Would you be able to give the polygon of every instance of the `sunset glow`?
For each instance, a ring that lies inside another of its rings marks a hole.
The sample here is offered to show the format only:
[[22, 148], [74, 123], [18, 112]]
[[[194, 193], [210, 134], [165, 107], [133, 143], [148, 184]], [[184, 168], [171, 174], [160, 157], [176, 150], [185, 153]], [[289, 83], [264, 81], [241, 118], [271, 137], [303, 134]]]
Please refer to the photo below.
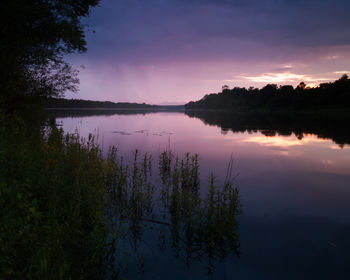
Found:
[[350, 0], [6, 0], [1, 3], [0, 20], [0, 279], [118, 279], [215, 280], [232, 279], [255, 280], [349, 280], [350, 215]]
[[248, 138], [242, 140], [242, 142], [249, 143], [256, 143], [263, 146], [272, 147], [280, 147], [285, 148], [294, 146], [298, 146], [319, 143], [329, 143], [329, 140], [327, 140], [321, 139], [314, 135], [303, 135], [303, 139], [297, 139], [297, 137], [295, 136], [283, 137], [285, 136], [271, 136], [273, 137], [265, 136], [258, 136], [246, 137]]
[[198, 1], [194, 0], [158, 1], [124, 1], [103, 0], [98, 8], [92, 11], [91, 17], [86, 23], [93, 26], [97, 33], [88, 33], [88, 53], [82, 56], [71, 56], [70, 61], [80, 69], [81, 91], [76, 95], [69, 94], [68, 97], [102, 100], [138, 102], [161, 103], [165, 102], [182, 103], [199, 99], [205, 94], [220, 91], [222, 85], [226, 84], [230, 87], [240, 86], [249, 87], [262, 87], [267, 83], [286, 84], [295, 86], [302, 81], [312, 87], [339, 78], [350, 65], [349, 17], [347, 13], [350, 3], [342, 1], [342, 6], [330, 1], [259, 1], [255, 0], [244, 2], [240, 1], [212, 0]]

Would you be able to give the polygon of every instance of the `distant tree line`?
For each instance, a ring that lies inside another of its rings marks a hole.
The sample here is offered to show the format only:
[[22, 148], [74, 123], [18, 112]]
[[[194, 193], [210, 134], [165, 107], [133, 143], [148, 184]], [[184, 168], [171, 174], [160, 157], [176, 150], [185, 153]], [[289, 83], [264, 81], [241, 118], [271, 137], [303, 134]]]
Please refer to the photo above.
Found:
[[43, 100], [45, 108], [102, 108], [115, 109], [119, 108], [124, 109], [157, 109], [160, 107], [156, 105], [151, 105], [143, 103], [142, 104], [136, 103], [132, 103], [120, 102], [116, 103], [108, 101], [97, 101], [87, 100], [75, 99], [53, 98], [47, 98]]
[[191, 101], [185, 105], [185, 109], [242, 109], [246, 108], [257, 109], [271, 109], [276, 110], [281, 109], [302, 110], [324, 108], [336, 108], [340, 107], [345, 108], [350, 107], [350, 78], [344, 74], [341, 78], [333, 82], [323, 83], [318, 86], [313, 88], [307, 87], [305, 83], [301, 82], [296, 88], [290, 85], [278, 86], [275, 84], [269, 84], [260, 89], [252, 87], [246, 88], [235, 87], [231, 89], [227, 86], [222, 86], [222, 92], [206, 95], [201, 99], [195, 102]]

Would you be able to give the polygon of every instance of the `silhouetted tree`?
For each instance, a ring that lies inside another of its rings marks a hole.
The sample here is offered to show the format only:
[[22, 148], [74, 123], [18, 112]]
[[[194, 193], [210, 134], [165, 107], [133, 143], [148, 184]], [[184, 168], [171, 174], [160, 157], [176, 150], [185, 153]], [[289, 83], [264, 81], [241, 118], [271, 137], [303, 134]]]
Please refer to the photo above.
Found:
[[306, 84], [304, 82], [300, 82], [298, 86], [296, 87], [302, 90], [304, 90], [306, 88]]
[[279, 93], [285, 94], [289, 94], [293, 93], [294, 90], [293, 86], [289, 85], [283, 85], [285, 86], [280, 86], [279, 91], [281, 92]]
[[313, 88], [306, 87], [306, 83], [302, 82], [294, 89], [292, 85], [288, 85], [277, 87], [277, 84], [269, 84], [261, 89], [251, 87], [247, 89], [243, 88], [235, 87], [231, 89], [224, 87], [221, 94], [212, 94], [208, 95], [196, 102], [191, 102], [185, 105], [185, 109], [238, 109], [245, 108], [262, 109], [266, 108], [273, 109], [303, 109], [314, 108], [312, 109], [342, 107], [350, 108], [350, 78], [345, 74], [341, 78], [333, 82], [320, 84], [319, 87]]
[[222, 91], [227, 90], [229, 90], [229, 86], [227, 85], [223, 85], [222, 87]]
[[57, 96], [68, 90], [75, 91], [78, 81], [76, 72], [63, 59], [64, 55], [75, 52], [83, 52], [87, 49], [84, 33], [84, 26], [81, 22], [81, 18], [89, 15], [90, 8], [96, 6], [100, 0], [12, 0], [2, 2], [0, 12], [0, 83], [1, 90], [0, 101], [6, 107], [13, 107], [20, 97], [29, 96]]

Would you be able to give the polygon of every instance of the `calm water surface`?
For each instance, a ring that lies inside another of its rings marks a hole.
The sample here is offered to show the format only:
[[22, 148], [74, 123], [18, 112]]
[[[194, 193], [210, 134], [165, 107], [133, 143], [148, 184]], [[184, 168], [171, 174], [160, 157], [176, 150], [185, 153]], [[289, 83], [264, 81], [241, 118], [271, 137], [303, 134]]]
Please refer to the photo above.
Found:
[[[217, 279], [350, 279], [350, 145], [337, 143], [330, 137], [309, 133], [278, 133], [264, 129], [255, 128], [234, 132], [217, 123], [209, 126], [201, 119], [178, 112], [160, 112], [144, 114], [123, 114], [70, 117], [58, 118], [66, 132], [78, 132], [85, 137], [90, 133], [97, 135], [97, 140], [106, 150], [109, 145], [117, 146], [121, 154], [129, 157], [137, 148], [142, 152], [149, 152], [156, 156], [169, 146], [177, 155], [182, 156], [187, 152], [198, 153], [200, 157], [202, 185], [206, 188], [208, 175], [212, 172], [219, 178], [225, 178], [227, 165], [232, 154], [234, 161], [234, 174], [240, 174], [234, 181], [240, 192], [243, 212], [239, 218], [240, 224], [241, 258], [230, 257], [223, 263], [218, 265], [212, 278]], [[208, 279], [202, 264], [194, 263], [188, 270], [182, 261], [174, 259], [169, 251], [168, 254], [149, 253], [146, 257], [145, 273], [140, 279]]]

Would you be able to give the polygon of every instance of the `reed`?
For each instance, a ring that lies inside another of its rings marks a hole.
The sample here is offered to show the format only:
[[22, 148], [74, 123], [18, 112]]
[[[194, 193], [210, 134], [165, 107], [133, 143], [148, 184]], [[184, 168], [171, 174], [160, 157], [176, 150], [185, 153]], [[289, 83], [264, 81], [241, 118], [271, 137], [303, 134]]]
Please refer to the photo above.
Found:
[[[147, 154], [141, 155], [139, 151], [135, 151], [132, 162], [128, 162], [118, 154], [117, 148], [111, 146], [105, 156], [92, 135], [83, 140], [78, 134], [66, 134], [52, 121], [43, 126], [29, 125], [19, 118], [8, 121], [4, 116], [0, 116], [0, 217], [0, 279], [96, 279], [119, 278], [127, 265], [126, 256], [131, 252], [137, 252], [141, 244], [146, 244], [149, 250], [154, 250], [145, 237], [145, 231], [153, 230], [159, 237], [159, 247], [163, 250], [168, 247], [173, 248], [179, 258], [183, 258], [188, 266], [192, 260], [208, 260], [208, 273], [212, 272], [214, 260], [222, 260], [229, 252], [238, 255], [239, 241], [237, 218], [241, 209], [238, 190], [227, 180], [223, 186], [217, 186], [214, 176], [210, 176], [209, 192], [201, 188], [199, 172], [199, 157], [188, 153], [182, 158], [175, 157], [170, 150], [162, 152], [158, 159], [158, 174], [152, 167], [157, 158]], [[145, 259], [141, 253], [137, 253], [141, 271], [145, 264]]]

